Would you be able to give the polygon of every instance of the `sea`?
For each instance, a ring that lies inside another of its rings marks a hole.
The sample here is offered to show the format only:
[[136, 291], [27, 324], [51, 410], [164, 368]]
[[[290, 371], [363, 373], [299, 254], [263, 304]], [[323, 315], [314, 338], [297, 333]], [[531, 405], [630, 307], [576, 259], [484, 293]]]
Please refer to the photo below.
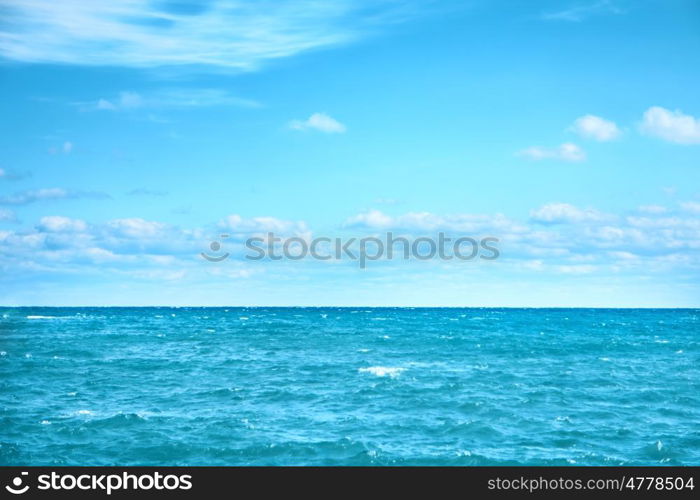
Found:
[[9, 465], [517, 465], [700, 465], [700, 309], [375, 308], [371, 307], [323, 308], [0, 308], [0, 464]]

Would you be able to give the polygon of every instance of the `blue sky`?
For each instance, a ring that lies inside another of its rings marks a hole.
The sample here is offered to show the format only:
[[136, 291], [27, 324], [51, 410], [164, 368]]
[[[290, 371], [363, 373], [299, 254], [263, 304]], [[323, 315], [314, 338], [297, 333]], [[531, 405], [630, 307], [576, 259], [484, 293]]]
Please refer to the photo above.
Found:
[[[0, 303], [12, 305], [336, 305], [700, 307], [700, 6], [695, 1], [284, 2], [8, 1], [3, 2], [0, 32]], [[242, 258], [244, 237], [271, 231], [289, 236], [368, 236], [390, 231], [416, 238], [442, 231], [458, 235], [499, 237], [501, 256], [496, 262], [376, 262], [363, 271], [352, 262], [251, 262]], [[233, 257], [217, 265], [198, 257], [222, 232], [234, 235], [223, 246]]]

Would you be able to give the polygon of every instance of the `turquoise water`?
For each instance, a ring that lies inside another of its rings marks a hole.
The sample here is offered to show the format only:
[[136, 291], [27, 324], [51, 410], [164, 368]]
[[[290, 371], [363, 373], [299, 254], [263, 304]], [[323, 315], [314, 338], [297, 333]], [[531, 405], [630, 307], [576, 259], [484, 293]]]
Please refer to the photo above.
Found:
[[0, 308], [0, 464], [169, 465], [282, 464], [587, 465], [700, 464], [700, 310], [696, 310], [265, 308]]

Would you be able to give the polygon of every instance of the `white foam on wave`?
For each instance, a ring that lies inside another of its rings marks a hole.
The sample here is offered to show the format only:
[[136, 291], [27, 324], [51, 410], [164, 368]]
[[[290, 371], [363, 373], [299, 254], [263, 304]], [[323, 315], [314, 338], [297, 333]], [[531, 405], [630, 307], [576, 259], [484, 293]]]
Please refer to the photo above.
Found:
[[394, 378], [398, 377], [401, 373], [405, 371], [405, 368], [397, 367], [373, 366], [371, 367], [364, 367], [357, 370], [361, 373], [369, 373], [379, 377], [387, 377]]
[[54, 319], [58, 318], [55, 316], [35, 315], [29, 315], [25, 317], [27, 318], [26, 319], [34, 320], [39, 319]]

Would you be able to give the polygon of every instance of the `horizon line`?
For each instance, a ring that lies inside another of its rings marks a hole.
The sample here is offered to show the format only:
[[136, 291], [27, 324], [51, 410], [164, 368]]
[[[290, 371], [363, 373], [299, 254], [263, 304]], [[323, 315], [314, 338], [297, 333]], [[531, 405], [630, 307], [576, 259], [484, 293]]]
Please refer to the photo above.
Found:
[[622, 306], [618, 307], [606, 306], [391, 306], [385, 305], [381, 306], [361, 305], [251, 305], [210, 305], [206, 306], [198, 305], [71, 305], [67, 306], [59, 305], [0, 305], [0, 308], [10, 309], [15, 308], [102, 308], [175, 308], [179, 309], [186, 308], [213, 308], [222, 309], [231, 308], [268, 309], [272, 308], [283, 309], [354, 309], [358, 308], [381, 309], [582, 309], [617, 310], [700, 310], [700, 306]]

